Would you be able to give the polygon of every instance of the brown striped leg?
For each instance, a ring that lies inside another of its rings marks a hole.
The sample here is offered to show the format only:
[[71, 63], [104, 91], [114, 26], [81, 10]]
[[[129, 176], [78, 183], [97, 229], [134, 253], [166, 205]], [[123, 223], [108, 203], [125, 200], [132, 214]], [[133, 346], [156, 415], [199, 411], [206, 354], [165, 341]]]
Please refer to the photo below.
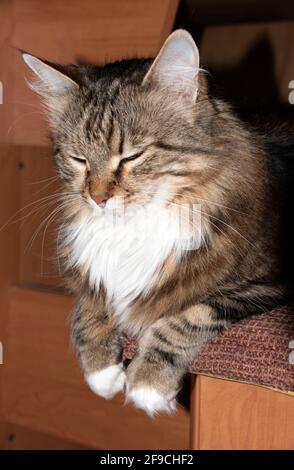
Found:
[[145, 410], [148, 414], [153, 415], [160, 411], [173, 412], [176, 406], [176, 396], [179, 390], [182, 378], [198, 352], [205, 343], [227, 327], [226, 320], [217, 320], [215, 312], [211, 306], [203, 304], [198, 304], [174, 316], [162, 318], [153, 324], [144, 334], [139, 345], [139, 353], [130, 364], [127, 370], [127, 401], [132, 401], [137, 407]]
[[73, 319], [72, 333], [74, 345], [82, 368], [85, 375], [85, 379], [93, 392], [105, 398], [110, 399], [117, 393], [123, 390], [125, 382], [125, 373], [122, 363], [122, 356], [123, 338], [121, 334], [108, 316], [108, 312], [103, 310], [102, 306], [97, 310], [97, 304], [94, 306], [91, 302], [83, 300], [76, 308]]

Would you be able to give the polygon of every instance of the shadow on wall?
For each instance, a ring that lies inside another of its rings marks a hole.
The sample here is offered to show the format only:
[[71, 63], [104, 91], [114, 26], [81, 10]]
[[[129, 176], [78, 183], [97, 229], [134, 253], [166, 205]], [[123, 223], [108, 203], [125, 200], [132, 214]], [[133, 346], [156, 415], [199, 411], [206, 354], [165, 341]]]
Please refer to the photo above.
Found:
[[[281, 223], [282, 227], [279, 243], [284, 248], [280, 262], [284, 267], [284, 277], [277, 281], [282, 283], [289, 282], [293, 287], [289, 298], [294, 301], [294, 250], [293, 246], [294, 232], [294, 220], [292, 216], [294, 204], [294, 106], [289, 103], [284, 103], [279, 95], [275, 74], [275, 58], [271, 44], [267, 37], [260, 37], [248, 51], [241, 62], [231, 67], [216, 68], [205, 66], [211, 75], [208, 80], [211, 94], [227, 101], [233, 106], [235, 112], [239, 117], [257, 128], [265, 138], [265, 147], [268, 153], [268, 163], [272, 173], [277, 177], [280, 182], [277, 194], [271, 189], [271, 210], [282, 211]], [[275, 200], [282, 199], [282, 206], [275, 206]]]
[[248, 51], [243, 59], [239, 64], [229, 67], [215, 68], [208, 65], [206, 67], [211, 75], [210, 81], [210, 88], [213, 95], [226, 100], [232, 103], [238, 113], [244, 109], [258, 109], [265, 106], [273, 108], [281, 104], [275, 77], [275, 58], [271, 44], [267, 37], [260, 37]]

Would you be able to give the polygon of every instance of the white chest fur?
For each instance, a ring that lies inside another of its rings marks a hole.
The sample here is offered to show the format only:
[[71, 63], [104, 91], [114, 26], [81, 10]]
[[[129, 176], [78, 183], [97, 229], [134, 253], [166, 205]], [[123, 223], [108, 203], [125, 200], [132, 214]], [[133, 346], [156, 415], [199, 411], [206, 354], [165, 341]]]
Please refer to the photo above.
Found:
[[112, 305], [115, 313], [121, 322], [127, 319], [130, 304], [134, 299], [147, 293], [154, 284], [158, 278], [160, 268], [167, 257], [174, 250], [179, 257], [184, 245], [178, 219], [173, 212], [153, 207], [146, 211], [138, 211], [132, 216], [118, 220], [108, 216], [95, 214], [86, 216], [76, 224], [72, 224], [67, 230], [67, 240], [72, 250], [73, 263], [81, 267], [88, 272], [91, 285], [99, 291], [101, 283], [105, 286], [108, 300]]

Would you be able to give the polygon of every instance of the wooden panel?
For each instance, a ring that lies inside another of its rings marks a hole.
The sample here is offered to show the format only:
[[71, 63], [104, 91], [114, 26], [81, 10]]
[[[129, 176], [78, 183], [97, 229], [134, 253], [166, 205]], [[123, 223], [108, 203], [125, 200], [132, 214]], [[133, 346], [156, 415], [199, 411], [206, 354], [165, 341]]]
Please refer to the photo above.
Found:
[[[154, 55], [172, 28], [179, 0], [164, 0], [160, 2], [143, 0], [139, 2], [132, 0], [121, 1], [117, 0], [85, 1], [82, 8], [80, 0], [73, 0], [68, 7], [57, 0], [53, 0], [48, 4], [32, 0], [12, 0], [0, 5], [2, 15], [0, 20], [5, 34], [0, 29], [0, 57], [6, 65], [3, 80], [5, 101], [0, 110], [1, 139], [10, 142], [23, 144], [15, 147], [22, 170], [16, 169], [17, 173], [21, 175], [20, 182], [21, 188], [20, 207], [20, 236], [18, 278], [19, 282], [59, 287], [62, 283], [59, 276], [58, 264], [56, 258], [56, 224], [43, 222], [54, 208], [54, 204], [47, 206], [47, 210], [33, 211], [37, 200], [58, 191], [58, 185], [47, 179], [54, 175], [49, 144], [47, 137], [48, 130], [42, 113], [39, 99], [26, 85], [24, 76], [28, 76], [28, 71], [20, 57], [19, 53], [12, 45], [52, 60], [67, 62], [90, 62], [99, 63], [124, 57]], [[12, 188], [13, 174], [10, 180], [5, 182]]]
[[125, 406], [122, 395], [111, 401], [100, 399], [90, 392], [84, 383], [72, 352], [69, 339], [70, 312], [73, 300], [65, 296], [27, 289], [13, 288], [11, 294], [11, 307], [9, 315], [9, 333], [5, 363], [3, 367], [4, 379], [4, 414], [7, 421], [57, 436], [64, 439], [81, 443], [94, 448], [123, 449], [188, 449], [189, 414], [181, 407], [175, 416], [163, 416], [153, 420], [131, 406]]
[[164, 21], [162, 27], [161, 32], [157, 46], [152, 56], [154, 56], [159, 50], [163, 44], [166, 39], [173, 29], [175, 22], [177, 13], [179, 6], [180, 0], [169, 0], [166, 4], [166, 10], [164, 16]]
[[[11, 58], [9, 49], [7, 46], [7, 38], [9, 37], [11, 28], [11, 2], [3, 0], [0, 4], [0, 75], [1, 87], [3, 94], [0, 106], [0, 197], [1, 201], [0, 220], [0, 257], [1, 261], [0, 278], [0, 340], [5, 348], [4, 334], [6, 321], [7, 303], [7, 287], [10, 277], [13, 277], [17, 268], [16, 262], [16, 257], [12, 257], [13, 242], [16, 253], [18, 249], [18, 239], [17, 227], [10, 226], [6, 231], [3, 228], [9, 217], [17, 210], [18, 204], [18, 186], [17, 173], [14, 178], [15, 169], [14, 165], [15, 163], [7, 144], [9, 139], [9, 127], [12, 122], [13, 116], [13, 110], [10, 102], [12, 91], [12, 86], [13, 78], [10, 74], [11, 68]], [[1, 386], [1, 363], [0, 366], [0, 417], [2, 413]], [[15, 190], [11, 193], [12, 181], [15, 185]]]
[[[128, 57], [147, 57], [155, 55], [164, 36], [168, 34], [173, 22], [178, 1], [174, 0], [123, 0], [93, 0], [62, 2], [55, 0], [48, 2], [41, 2], [37, 0], [13, 0], [13, 17], [9, 42], [14, 46], [50, 60], [64, 62], [81, 62], [102, 63]], [[14, 69], [13, 78], [15, 82], [13, 99], [14, 103], [14, 110], [12, 136], [14, 143], [48, 145], [46, 125], [40, 113], [39, 99], [28, 89], [23, 77], [29, 73], [17, 51], [10, 50], [14, 60]]]
[[58, 438], [13, 424], [0, 422], [0, 450], [85, 450], [86, 448], [82, 446], [68, 442]]
[[[9, 222], [17, 211], [19, 207], [19, 176], [17, 168], [17, 156], [13, 148], [4, 145], [0, 145], [0, 173], [1, 177], [0, 192], [1, 203], [0, 218], [0, 257], [1, 261], [0, 274], [0, 341], [3, 345], [4, 361], [6, 348], [5, 333], [6, 329], [8, 306], [8, 290], [10, 282], [17, 280], [18, 263], [17, 263], [19, 243], [19, 227], [17, 223], [13, 224]], [[1, 415], [1, 408], [2, 403], [1, 396], [2, 365], [0, 363], [0, 417]]]
[[3, 90], [2, 100], [0, 106], [0, 143], [3, 144], [8, 143], [11, 136], [11, 128], [13, 121], [13, 108], [12, 104], [13, 96], [13, 88], [15, 76], [14, 77], [13, 68], [15, 53], [8, 45], [12, 34], [12, 2], [7, 0], [0, 2], [0, 61], [1, 65], [0, 70], [0, 79]]
[[[56, 175], [50, 149], [43, 147], [35, 147], [1, 146], [0, 151], [0, 167], [3, 178], [1, 189], [4, 202], [0, 215], [0, 241], [1, 261], [0, 280], [1, 302], [3, 306], [3, 317], [8, 308], [4, 307], [5, 291], [11, 283], [41, 284], [49, 286], [62, 287], [62, 281], [59, 275], [59, 268], [57, 256], [57, 239], [58, 233], [56, 223], [59, 217], [46, 220], [57, 204], [51, 197], [47, 201], [45, 198], [60, 191], [59, 180]], [[0, 342], [1, 340], [1, 329], [0, 327]]]
[[[60, 286], [60, 280], [56, 268], [49, 259], [54, 253], [49, 244], [54, 243], [53, 228], [46, 236], [44, 252], [42, 256], [43, 231], [30, 250], [26, 251], [27, 244], [45, 215], [41, 213], [41, 217], [23, 219], [21, 224], [9, 224], [3, 231], [3, 227], [17, 211], [38, 198], [54, 191], [54, 184], [45, 188], [38, 194], [38, 186], [30, 186], [31, 182], [50, 177], [52, 173], [51, 160], [47, 159], [48, 150], [42, 150], [35, 145], [48, 146], [47, 129], [40, 107], [39, 99], [29, 90], [24, 80], [27, 70], [16, 47], [53, 60], [67, 62], [90, 62], [99, 63], [124, 57], [154, 55], [171, 29], [177, 9], [178, 0], [143, 0], [139, 2], [135, 0], [98, 0], [92, 0], [64, 2], [53, 0], [48, 3], [35, 0], [2, 0], [0, 4], [0, 57], [2, 65], [0, 72], [0, 80], [3, 85], [4, 103], [0, 105], [0, 165], [1, 173], [0, 195], [2, 203], [0, 217], [0, 256], [1, 260], [0, 281], [0, 339], [4, 344], [4, 355], [6, 355], [6, 341], [5, 334], [7, 311], [7, 295], [9, 285], [15, 281]], [[1, 397], [2, 385], [2, 366], [0, 366], [0, 416], [2, 403]], [[17, 219], [26, 215], [29, 211], [19, 212]], [[22, 145], [22, 147], [3, 145], [12, 143]]]
[[200, 406], [200, 384], [201, 376], [192, 375], [191, 378], [191, 392], [190, 415], [190, 424], [189, 439], [190, 437], [189, 446], [190, 449], [199, 450], [199, 428]]
[[21, 165], [20, 174], [20, 185], [21, 195], [20, 200], [21, 214], [19, 264], [19, 283], [42, 284], [47, 286], [62, 287], [62, 281], [59, 275], [58, 252], [58, 221], [60, 224], [60, 212], [55, 215], [54, 211], [60, 202], [54, 195], [58, 196], [61, 190], [59, 186], [59, 178], [56, 173], [53, 161], [51, 148], [41, 147], [30, 147], [20, 146], [18, 150], [19, 161]]
[[[294, 397], [285, 394], [261, 387], [207, 377], [199, 376], [193, 393], [194, 409], [192, 420], [192, 437], [191, 448], [201, 450], [222, 450], [226, 449], [233, 450], [257, 450], [294, 449]], [[198, 409], [198, 414], [194, 413]]]

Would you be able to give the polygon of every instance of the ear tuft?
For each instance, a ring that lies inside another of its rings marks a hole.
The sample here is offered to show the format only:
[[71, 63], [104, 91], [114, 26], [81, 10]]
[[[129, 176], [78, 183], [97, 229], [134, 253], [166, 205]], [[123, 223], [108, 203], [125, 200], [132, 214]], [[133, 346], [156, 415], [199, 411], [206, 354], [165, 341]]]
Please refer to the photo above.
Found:
[[187, 96], [192, 99], [196, 99], [198, 87], [199, 59], [199, 54], [198, 49], [191, 35], [186, 30], [175, 30], [167, 39], [153, 63], [150, 69], [144, 79], [143, 84], [155, 82], [160, 86], [166, 88], [168, 87]]
[[22, 53], [23, 59], [30, 69], [34, 72], [37, 77], [37, 81], [30, 82], [31, 88], [38, 93], [44, 96], [48, 95], [53, 96], [63, 96], [79, 85], [69, 77], [58, 70], [54, 68], [54, 66], [47, 63], [38, 58], [26, 53]]

